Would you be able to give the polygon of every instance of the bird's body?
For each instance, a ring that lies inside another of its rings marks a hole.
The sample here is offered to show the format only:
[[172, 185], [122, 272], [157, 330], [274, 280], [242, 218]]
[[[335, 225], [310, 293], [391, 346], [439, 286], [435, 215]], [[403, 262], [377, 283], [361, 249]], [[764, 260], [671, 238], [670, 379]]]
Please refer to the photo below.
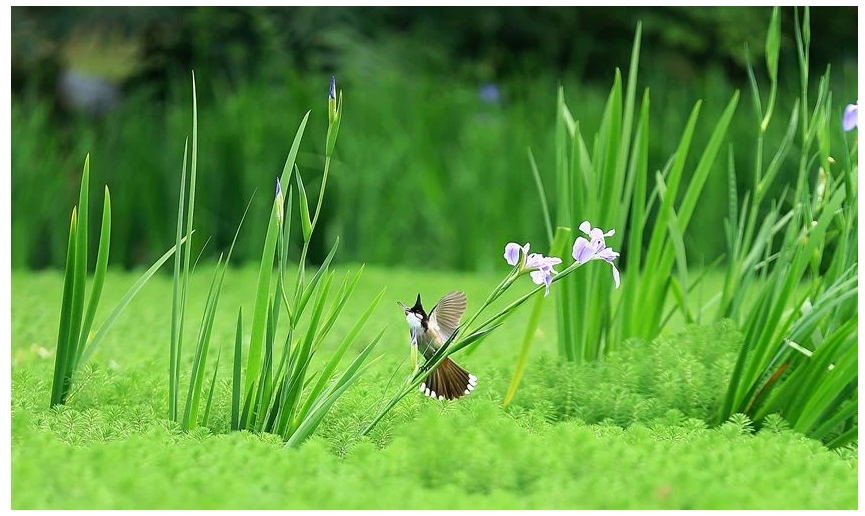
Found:
[[[444, 296], [428, 315], [423, 309], [419, 294], [413, 308], [400, 303], [405, 312], [412, 340], [412, 345], [416, 345], [419, 352], [423, 354], [425, 360], [431, 359], [435, 353], [458, 329], [460, 320], [466, 308], [466, 296], [464, 292], [454, 291]], [[420, 391], [429, 397], [441, 399], [454, 399], [469, 394], [477, 383], [477, 378], [466, 371], [449, 358], [446, 358], [427, 378], [420, 386]]]
[[416, 336], [416, 343], [419, 352], [423, 355], [426, 360], [429, 360], [434, 354], [444, 343], [446, 339], [438, 325], [435, 322], [428, 319], [425, 321], [414, 316], [407, 316], [412, 334]]

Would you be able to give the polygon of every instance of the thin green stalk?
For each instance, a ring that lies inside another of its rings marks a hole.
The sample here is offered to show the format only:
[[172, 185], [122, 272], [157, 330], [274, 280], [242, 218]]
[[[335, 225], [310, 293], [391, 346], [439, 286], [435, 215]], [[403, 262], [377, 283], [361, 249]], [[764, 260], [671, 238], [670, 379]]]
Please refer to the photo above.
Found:
[[[179, 350], [182, 337], [182, 322], [184, 315], [181, 300], [188, 284], [188, 276], [181, 276], [181, 251], [175, 255], [174, 266], [171, 331], [169, 374], [169, 420], [177, 422], [178, 412], [179, 388]], [[181, 173], [181, 181], [178, 208], [176, 231], [175, 248], [180, 249], [183, 226], [183, 213], [185, 204], [186, 188], [186, 174], [188, 139], [184, 143], [183, 163]]]
[[52, 386], [51, 406], [64, 403], [71, 372], [68, 367], [71, 335], [72, 298], [74, 283], [75, 259], [76, 259], [75, 244], [77, 237], [77, 206], [72, 211], [68, 241], [63, 293], [61, 303], [60, 322], [57, 347], [55, 358], [54, 378]]
[[[194, 71], [192, 77], [193, 123], [193, 132], [190, 174], [189, 197], [187, 204], [186, 229], [187, 240], [185, 244], [183, 274], [184, 286], [180, 293], [181, 297], [180, 301], [181, 309], [178, 331], [181, 336], [184, 327], [188, 288], [188, 281], [190, 273], [190, 267], [192, 256], [192, 234], [197, 176], [197, 162], [198, 140], [197, 117], [197, 98]], [[182, 338], [178, 338], [176, 352], [175, 386], [179, 391], [179, 358], [182, 353]], [[176, 421], [177, 414], [174, 415]]]
[[[538, 296], [532, 309], [523, 339], [523, 341], [513, 376], [503, 402], [503, 408], [506, 408], [510, 403], [515, 395], [528, 360], [529, 352], [537, 330], [546, 297]], [[559, 256], [563, 254], [571, 233], [569, 228], [558, 227], [556, 230], [556, 236], [553, 242], [550, 253], [551, 256]]]
[[100, 299], [107, 270], [110, 247], [111, 213], [110, 193], [106, 185], [104, 192], [104, 199], [98, 251], [92, 286], [85, 317], [81, 329], [78, 343], [76, 348], [77, 352], [75, 358], [74, 369], [78, 368], [81, 355], [85, 350]]

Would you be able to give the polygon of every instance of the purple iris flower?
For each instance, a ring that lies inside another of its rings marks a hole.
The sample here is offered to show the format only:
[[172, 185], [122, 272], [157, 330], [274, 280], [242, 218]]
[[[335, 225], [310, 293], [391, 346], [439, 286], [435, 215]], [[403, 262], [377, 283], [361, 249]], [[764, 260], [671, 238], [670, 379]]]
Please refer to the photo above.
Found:
[[858, 101], [855, 103], [847, 105], [844, 111], [842, 119], [842, 126], [844, 130], [849, 132], [854, 128], [858, 128]]
[[331, 99], [335, 100], [336, 98], [336, 85], [335, 76], [332, 76], [330, 83], [329, 92], [329, 99]]
[[612, 236], [615, 234], [615, 230], [610, 229], [607, 233], [598, 228], [593, 228], [589, 221], [585, 221], [578, 227], [581, 231], [589, 236], [590, 240], [583, 237], [578, 237], [575, 242], [573, 248], [572, 255], [575, 261], [581, 264], [594, 259], [600, 259], [605, 261], [611, 265], [613, 269], [613, 276], [616, 288], [620, 287], [620, 273], [613, 262], [620, 254], [611, 248], [606, 247], [605, 241], [605, 237]]
[[491, 83], [487, 83], [482, 85], [479, 92], [480, 99], [485, 102], [494, 104], [500, 102], [500, 93], [498, 88], [495, 84]]
[[504, 257], [507, 263], [513, 266], [519, 265], [521, 259], [521, 255], [525, 257], [525, 263], [522, 265], [521, 270], [531, 270], [530, 276], [536, 285], [546, 285], [545, 298], [549, 293], [549, 288], [552, 281], [552, 276], [559, 273], [552, 268], [556, 265], [562, 263], [562, 259], [555, 257], [546, 257], [539, 253], [528, 254], [530, 247], [529, 242], [522, 246], [513, 242], [507, 244], [505, 248]]
[[555, 257], [546, 257], [538, 253], [533, 253], [526, 258], [526, 269], [536, 269], [529, 274], [534, 283], [538, 285], [546, 285], [544, 297], [548, 296], [553, 275], [559, 272], [554, 270], [553, 266], [562, 263], [562, 259]]

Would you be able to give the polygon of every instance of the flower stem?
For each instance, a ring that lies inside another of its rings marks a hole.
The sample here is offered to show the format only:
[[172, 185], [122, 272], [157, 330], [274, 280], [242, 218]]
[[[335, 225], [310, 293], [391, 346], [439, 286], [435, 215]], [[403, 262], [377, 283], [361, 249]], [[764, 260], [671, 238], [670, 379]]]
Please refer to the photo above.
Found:
[[331, 156], [326, 156], [321, 186], [320, 189], [318, 201], [313, 219], [311, 224], [314, 231], [320, 212], [323, 202], [323, 198], [329, 173], [329, 171], [331, 160]]

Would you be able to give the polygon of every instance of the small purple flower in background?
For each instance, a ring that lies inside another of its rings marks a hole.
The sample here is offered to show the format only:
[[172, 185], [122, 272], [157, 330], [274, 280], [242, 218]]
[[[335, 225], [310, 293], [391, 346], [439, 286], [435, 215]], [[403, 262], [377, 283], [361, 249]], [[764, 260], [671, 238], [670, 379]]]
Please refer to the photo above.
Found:
[[844, 111], [842, 119], [842, 126], [844, 130], [849, 132], [854, 128], [858, 128], [858, 101], [855, 103], [847, 105]]
[[280, 181], [277, 176], [276, 183], [276, 193], [275, 197], [277, 205], [277, 217], [280, 222], [282, 222], [284, 215], [284, 198], [282, 193]]
[[513, 266], [517, 265], [520, 261], [520, 253], [527, 254], [530, 246], [528, 242], [523, 246], [513, 242], [509, 243], [505, 246], [504, 258], [509, 265]]
[[500, 102], [500, 93], [498, 88], [495, 84], [491, 83], [487, 83], [482, 85], [479, 91], [480, 99], [484, 102], [494, 104]]
[[614, 229], [606, 232], [598, 228], [593, 228], [588, 221], [584, 221], [579, 227], [581, 231], [589, 236], [591, 240], [588, 240], [582, 236], [577, 238], [574, 244], [572, 254], [574, 260], [581, 264], [594, 259], [600, 259], [605, 261], [611, 265], [613, 269], [613, 277], [617, 289], [620, 285], [620, 275], [618, 270], [613, 262], [620, 254], [611, 248], [606, 247], [605, 241], [605, 237], [612, 236], [616, 233]]
[[544, 297], [548, 296], [553, 275], [558, 274], [553, 268], [553, 266], [562, 263], [562, 259], [555, 257], [546, 257], [538, 253], [533, 253], [526, 258], [526, 269], [536, 269], [529, 274], [535, 284], [540, 285], [542, 284], [546, 286]]

